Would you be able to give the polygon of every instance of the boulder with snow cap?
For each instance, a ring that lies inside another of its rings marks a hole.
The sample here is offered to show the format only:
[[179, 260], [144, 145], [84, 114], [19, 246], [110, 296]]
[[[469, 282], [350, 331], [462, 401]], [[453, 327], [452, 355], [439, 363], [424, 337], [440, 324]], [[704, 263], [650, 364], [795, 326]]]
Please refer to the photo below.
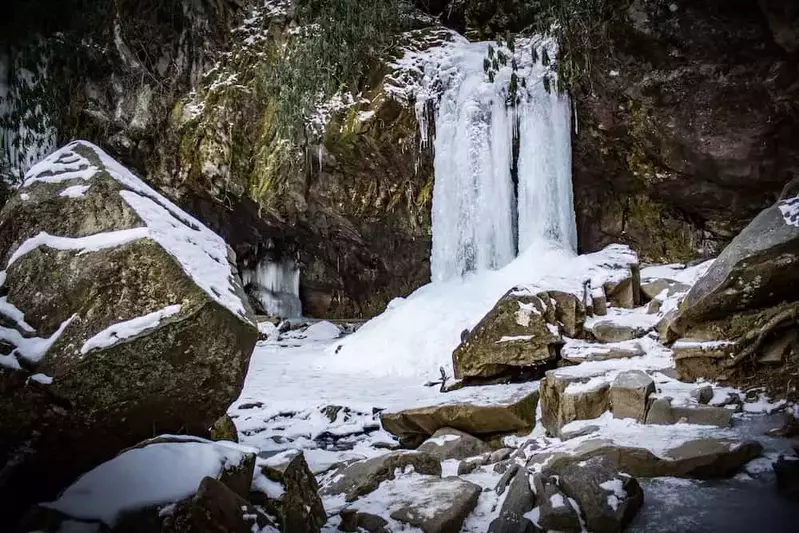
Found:
[[[29, 171], [22, 187], [0, 212], [0, 261], [3, 265], [2, 282], [7, 293], [2, 312], [6, 319], [0, 336], [14, 346], [12, 354], [0, 357], [0, 462], [14, 465], [0, 473], [0, 514], [15, 515], [30, 502], [51, 498], [74, 477], [156, 432], [187, 432], [203, 434], [237, 396], [258, 334], [239, 285], [230, 252], [224, 241], [91, 144], [79, 140], [54, 153]], [[34, 478], [41, 483], [20, 482]]]
[[463, 459], [480, 455], [491, 452], [491, 447], [481, 440], [468, 434], [458, 430], [450, 428], [442, 428], [420, 446], [417, 451], [428, 454], [440, 461], [451, 459]]
[[579, 513], [570, 499], [557, 486], [556, 477], [550, 477], [537, 474], [532, 478], [536, 494], [536, 506], [538, 510], [538, 518], [537, 523], [544, 531], [561, 531], [565, 533], [577, 533], [582, 531]]
[[799, 219], [799, 195], [780, 200], [757, 215], [748, 226], [732, 240], [702, 277], [693, 285], [680, 306], [679, 316], [671, 328], [680, 333], [699, 323], [726, 317], [741, 311], [768, 307], [784, 301], [793, 301], [799, 299]]
[[524, 515], [533, 509], [536, 501], [536, 496], [531, 488], [526, 469], [519, 469], [516, 473], [508, 486], [506, 495], [498, 516], [489, 524], [488, 533], [534, 533], [537, 529], [534, 524]]
[[646, 416], [646, 424], [667, 425], [681, 423], [722, 427], [728, 427], [731, 423], [733, 411], [722, 407], [702, 405], [671, 405], [671, 400], [664, 398], [660, 398], [652, 401]]
[[635, 477], [619, 472], [607, 459], [600, 457], [595, 457], [581, 463], [572, 463], [558, 472], [558, 485], [563, 492], [577, 502], [588, 530], [597, 533], [619, 533], [635, 516], [643, 504], [644, 494]]
[[390, 518], [419, 529], [424, 533], [459, 533], [462, 529], [465, 520], [475, 508], [482, 490], [480, 486], [454, 477], [442, 478], [425, 477], [415, 480], [411, 487], [414, 492], [405, 496], [405, 501], [398, 502], [397, 508], [391, 510]]
[[547, 372], [540, 385], [541, 422], [550, 434], [558, 436], [562, 427], [575, 420], [590, 420], [598, 417], [610, 407], [609, 398], [610, 380], [603, 376], [587, 377], [573, 376], [557, 370]]
[[[504, 377], [511, 377], [528, 373], [533, 374], [553, 365], [557, 360], [559, 348], [563, 343], [558, 326], [558, 301], [547, 293], [534, 294], [524, 289], [513, 289], [502, 297], [494, 307], [469, 333], [452, 355], [455, 378], [469, 380], [489, 380]], [[562, 299], [561, 310], [568, 301], [576, 306], [581, 305], [575, 296], [570, 295], [577, 303], [564, 296], [558, 296]], [[562, 316], [569, 315], [571, 311], [560, 311]]]
[[301, 451], [297, 450], [288, 450], [264, 459], [260, 457], [256, 465], [257, 470], [253, 479], [250, 500], [255, 503], [261, 503], [270, 514], [276, 517], [283, 531], [295, 533], [318, 533], [327, 521], [327, 516], [319, 492], [319, 486]]

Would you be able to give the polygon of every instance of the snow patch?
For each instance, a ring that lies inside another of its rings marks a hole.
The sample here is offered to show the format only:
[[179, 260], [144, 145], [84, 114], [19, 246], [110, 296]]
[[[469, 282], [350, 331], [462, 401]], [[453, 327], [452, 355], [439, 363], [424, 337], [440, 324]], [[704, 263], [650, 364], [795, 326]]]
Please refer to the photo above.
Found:
[[83, 345], [80, 350], [81, 355], [85, 355], [92, 350], [106, 348], [110, 347], [120, 342], [134, 337], [159, 326], [161, 320], [173, 316], [181, 311], [182, 306], [179, 304], [168, 306], [163, 309], [129, 320], [117, 323], [112, 325], [88, 339]]
[[90, 187], [89, 185], [76, 185], [68, 187], [59, 193], [59, 196], [63, 197], [74, 198], [78, 198], [83, 197]]

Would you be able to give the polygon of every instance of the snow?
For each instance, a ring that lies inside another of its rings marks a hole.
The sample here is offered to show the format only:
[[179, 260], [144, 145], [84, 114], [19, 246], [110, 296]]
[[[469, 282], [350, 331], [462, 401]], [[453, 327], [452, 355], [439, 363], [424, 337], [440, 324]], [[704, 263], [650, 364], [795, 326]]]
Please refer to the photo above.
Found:
[[28, 253], [40, 247], [45, 247], [63, 251], [77, 251], [79, 255], [119, 246], [140, 239], [150, 237], [147, 228], [131, 228], [122, 230], [100, 233], [88, 236], [75, 238], [54, 236], [45, 232], [41, 232], [23, 242], [14, 252], [8, 260], [7, 268]]
[[528, 341], [532, 339], [535, 335], [519, 335], [517, 336], [503, 336], [496, 342], [497, 344], [501, 343], [521, 341]]
[[560, 493], [556, 493], [550, 496], [550, 503], [553, 508], [566, 507], [566, 501]]
[[309, 340], [318, 341], [325, 341], [337, 339], [341, 336], [341, 330], [334, 324], [328, 321], [320, 321], [309, 326], [304, 332], [304, 337]]
[[9, 302], [7, 296], [3, 296], [0, 300], [0, 314], [14, 321], [17, 325], [19, 327], [25, 331], [30, 332], [35, 332], [34, 328], [29, 325], [25, 320], [24, 313]]
[[708, 270], [712, 265], [715, 260], [711, 259], [690, 267], [677, 263], [661, 265], [654, 265], [642, 268], [640, 274], [642, 282], [652, 281], [659, 279], [671, 280], [691, 286], [695, 284]]
[[[78, 179], [89, 181], [98, 175], [108, 175], [128, 190], [119, 191], [121, 196], [143, 221], [146, 227], [103, 233], [77, 239], [72, 239], [41, 234], [23, 244], [9, 263], [37, 246], [44, 245], [60, 249], [77, 249], [84, 253], [118, 245], [140, 238], [150, 237], [177, 260], [186, 274], [215, 301], [228, 309], [242, 320], [249, 321], [242, 301], [236, 289], [234, 277], [228, 261], [228, 250], [225, 241], [149, 186], [117, 162], [98, 147], [86, 141], [75, 141], [51, 154], [29, 170], [25, 177], [24, 187], [29, 187], [36, 183], [58, 183]], [[102, 170], [88, 158], [80, 154], [78, 150], [90, 151], [102, 167]]]
[[[461, 343], [461, 332], [471, 330], [492, 308], [505, 293], [513, 288], [516, 295], [534, 294], [547, 290], [558, 290], [572, 293], [582, 299], [585, 280], [595, 280], [599, 285], [617, 276], [636, 257], [624, 246], [611, 246], [597, 253], [580, 256], [561, 246], [541, 244], [532, 248], [502, 269], [469, 274], [464, 277], [428, 284], [401, 301], [395, 302], [382, 314], [366, 323], [354, 334], [333, 345], [323, 363], [329, 372], [338, 374], [365, 373], [375, 376], [418, 377], [437, 380], [441, 366], [452, 376], [452, 352]], [[630, 322], [650, 324], [655, 320], [640, 310], [637, 314], [630, 313]], [[627, 310], [618, 312], [619, 317]]]
[[130, 450], [100, 465], [80, 478], [63, 492], [57, 500], [44, 506], [66, 514], [75, 519], [101, 521], [112, 528], [123, 512], [151, 506], [171, 504], [193, 495], [204, 477], [219, 478], [224, 470], [241, 464], [249, 450], [229, 443], [216, 443], [195, 438], [181, 442], [161, 442]]
[[91, 186], [85, 185], [76, 185], [68, 187], [59, 193], [59, 196], [63, 197], [74, 198], [78, 198], [83, 197], [90, 187]]
[[585, 327], [589, 329], [595, 325], [601, 323], [610, 323], [618, 326], [634, 328], [646, 330], [652, 329], [660, 319], [657, 315], [647, 313], [643, 308], [629, 309], [623, 308], [609, 307], [605, 316], [601, 316], [587, 317], [585, 321]]
[[443, 446], [445, 443], [455, 441], [460, 439], [460, 435], [446, 434], [445, 435], [441, 435], [437, 437], [433, 437], [426, 440], [425, 442], [434, 444], [438, 446]]
[[127, 339], [132, 338], [140, 334], [153, 329], [159, 326], [161, 320], [175, 315], [181, 311], [182, 306], [178, 304], [168, 306], [163, 309], [129, 320], [113, 324], [90, 338], [84, 343], [80, 350], [81, 355], [85, 355], [92, 350], [97, 349], [107, 348]]
[[[49, 338], [33, 337], [24, 337], [15, 329], [0, 326], [0, 339], [9, 343], [15, 346], [14, 353], [31, 363], [38, 363], [55, 342], [56, 342], [68, 325], [75, 319], [77, 315], [73, 315], [64, 321], [54, 333]], [[4, 360], [8, 366], [15, 367], [14, 363], [9, 363], [8, 359]]]
[[33, 381], [37, 383], [45, 385], [49, 385], [53, 383], [53, 378], [42, 373], [38, 373], [30, 376], [29, 380]]
[[721, 349], [733, 346], [737, 343], [733, 341], [723, 340], [715, 340], [711, 341], [691, 339], [679, 339], [672, 346], [673, 350], [686, 349], [713, 350]]
[[778, 202], [777, 206], [786, 224], [792, 226], [799, 227], [799, 196], [785, 199]]

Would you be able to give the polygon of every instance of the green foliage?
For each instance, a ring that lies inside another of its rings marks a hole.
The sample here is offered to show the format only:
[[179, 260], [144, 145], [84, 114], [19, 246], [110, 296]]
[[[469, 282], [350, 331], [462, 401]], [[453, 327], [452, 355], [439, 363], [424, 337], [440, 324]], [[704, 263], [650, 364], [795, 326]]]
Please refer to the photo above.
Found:
[[363, 89], [364, 79], [369, 69], [395, 45], [400, 32], [404, 30], [409, 19], [407, 11], [408, 7], [402, 0], [299, 0], [295, 17], [300, 29], [289, 37], [283, 50], [274, 57], [271, 65], [264, 70], [262, 82], [266, 93], [274, 103], [276, 120], [282, 137], [291, 138], [307, 134], [303, 124], [319, 103], [340, 91], [346, 91], [356, 94]]

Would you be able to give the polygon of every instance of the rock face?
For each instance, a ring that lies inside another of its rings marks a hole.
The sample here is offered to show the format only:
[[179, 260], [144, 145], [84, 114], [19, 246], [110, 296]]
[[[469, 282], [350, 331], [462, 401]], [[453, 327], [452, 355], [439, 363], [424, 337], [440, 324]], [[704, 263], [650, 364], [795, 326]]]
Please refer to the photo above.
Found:
[[[73, 142], [32, 169], [25, 184], [0, 212], [0, 257], [3, 263], [7, 306], [1, 335], [15, 350], [0, 361], [0, 458], [14, 465], [0, 475], [0, 504], [20, 512], [29, 501], [47, 499], [75, 476], [156, 432], [191, 432], [202, 435], [237, 396], [258, 334], [245, 303], [225, 242], [88, 142]], [[42, 478], [41, 484], [18, 483], [31, 478]]]
[[[557, 327], [556, 311], [558, 307], [556, 300], [550, 299], [547, 293], [528, 295], [512, 290], [502, 297], [492, 310], [478, 323], [453, 353], [453, 365], [456, 379], [489, 379], [552, 366], [558, 356], [558, 350], [563, 342]], [[578, 299], [572, 295], [568, 310], [573, 313]]]
[[402, 442], [417, 445], [440, 429], [446, 427], [456, 429], [472, 435], [488, 436], [531, 429], [535, 424], [535, 415], [540, 393], [534, 390], [526, 393], [521, 393], [500, 403], [481, 404], [477, 403], [453, 403], [412, 409], [396, 412], [381, 412], [380, 418], [383, 428], [399, 438]]

